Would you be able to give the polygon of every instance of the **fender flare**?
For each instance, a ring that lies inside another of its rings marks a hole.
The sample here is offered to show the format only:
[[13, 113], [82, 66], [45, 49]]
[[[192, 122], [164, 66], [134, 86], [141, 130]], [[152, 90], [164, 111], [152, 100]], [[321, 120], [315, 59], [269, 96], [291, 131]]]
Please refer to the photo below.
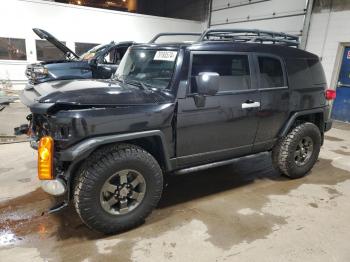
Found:
[[112, 135], [94, 137], [86, 139], [67, 149], [58, 153], [58, 159], [61, 161], [74, 162], [71, 166], [80, 161], [86, 158], [99, 146], [113, 143], [126, 141], [134, 139], [152, 137], [157, 137], [160, 139], [163, 152], [164, 156], [163, 154], [166, 169], [170, 171], [171, 167], [169, 153], [163, 132], [159, 130], [152, 130], [148, 131], [136, 132], [131, 133]]
[[286, 123], [282, 128], [279, 134], [280, 137], [286, 136], [297, 118], [304, 115], [308, 115], [318, 113], [322, 113], [323, 115], [323, 120], [325, 119], [325, 115], [324, 117], [325, 112], [323, 108], [315, 108], [317, 109], [305, 110], [293, 113]]

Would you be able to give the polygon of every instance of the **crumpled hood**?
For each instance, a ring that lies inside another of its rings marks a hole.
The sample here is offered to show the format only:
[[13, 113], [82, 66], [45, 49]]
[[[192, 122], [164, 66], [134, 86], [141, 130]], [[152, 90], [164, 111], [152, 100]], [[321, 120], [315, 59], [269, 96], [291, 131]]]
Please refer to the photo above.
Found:
[[164, 90], [144, 90], [136, 86], [131, 85], [109, 80], [65, 80], [61, 81], [56, 81], [34, 85], [35, 92], [39, 94], [38, 102], [43, 103], [65, 104], [78, 105], [100, 106], [107, 105], [135, 105], [157, 103], [166, 103], [173, 100], [173, 96], [171, 93]]

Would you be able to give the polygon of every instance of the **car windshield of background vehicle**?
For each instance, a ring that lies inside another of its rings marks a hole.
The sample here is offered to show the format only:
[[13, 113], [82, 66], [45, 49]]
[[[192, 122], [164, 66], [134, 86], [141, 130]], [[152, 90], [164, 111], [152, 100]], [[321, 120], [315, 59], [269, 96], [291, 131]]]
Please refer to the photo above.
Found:
[[126, 82], [130, 81], [135, 81], [140, 82], [144, 85], [151, 87], [164, 89], [168, 87], [173, 75], [174, 70], [178, 51], [162, 50], [147, 50], [129, 49], [121, 61], [116, 73], [116, 79]]
[[[46, 40], [36, 40], [36, 44], [37, 60], [40, 61], [60, 60], [64, 60], [65, 59], [65, 55], [62, 51], [52, 44]], [[65, 44], [65, 42], [61, 42], [64, 44]]]
[[90, 60], [101, 55], [103, 53], [108, 49], [110, 48], [110, 44], [105, 45], [107, 44], [102, 45], [102, 44], [94, 47], [81, 55], [80, 54], [80, 59], [83, 60]]
[[99, 45], [100, 44], [92, 43], [86, 43], [76, 42], [75, 45], [75, 53], [80, 56], [81, 55], [87, 52], [91, 49]]
[[0, 37], [0, 59], [3, 60], [26, 60], [27, 58], [26, 54], [25, 41], [24, 39], [10, 38], [6, 38]]

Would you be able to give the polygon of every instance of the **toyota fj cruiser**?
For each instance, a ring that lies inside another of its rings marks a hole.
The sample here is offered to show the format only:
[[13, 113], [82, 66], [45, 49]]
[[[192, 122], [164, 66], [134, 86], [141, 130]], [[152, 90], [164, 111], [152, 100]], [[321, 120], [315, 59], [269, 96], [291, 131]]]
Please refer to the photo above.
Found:
[[27, 87], [22, 94], [22, 101], [29, 106], [32, 113], [29, 117], [32, 135], [34, 139], [33, 146], [38, 140], [38, 175], [44, 190], [53, 195], [63, 195], [64, 206], [72, 200], [81, 219], [91, 228], [106, 233], [114, 233], [134, 227], [142, 222], [157, 205], [163, 191], [163, 176], [170, 174], [181, 174], [231, 163], [236, 158], [271, 150], [273, 163], [277, 171], [291, 178], [301, 178], [312, 168], [318, 157], [325, 133], [331, 128], [329, 100], [334, 99], [334, 91], [328, 89], [321, 64], [317, 56], [298, 48], [298, 38], [288, 34], [253, 30], [212, 30], [208, 29], [196, 43], [149, 43], [130, 47], [121, 62], [113, 79], [107, 80], [66, 80], [47, 83]]

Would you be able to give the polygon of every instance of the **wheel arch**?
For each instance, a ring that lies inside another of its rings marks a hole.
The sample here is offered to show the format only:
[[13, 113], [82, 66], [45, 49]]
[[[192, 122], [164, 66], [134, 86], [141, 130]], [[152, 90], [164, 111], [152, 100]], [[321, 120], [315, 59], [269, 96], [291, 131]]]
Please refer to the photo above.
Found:
[[159, 130], [153, 130], [149, 131], [145, 131], [125, 134], [112, 135], [95, 137], [86, 139], [75, 145], [65, 150], [60, 152], [58, 157], [60, 161], [70, 162], [72, 167], [70, 168], [75, 170], [79, 164], [83, 161], [93, 152], [102, 147], [110, 144], [119, 143], [124, 143], [136, 145], [141, 147], [152, 155], [158, 161], [160, 166], [166, 171], [171, 170], [171, 166], [168, 148], [165, 139], [164, 134]]
[[160, 130], [154, 130], [150, 131], [146, 131], [126, 134], [103, 136], [86, 139], [79, 143], [59, 153], [59, 160], [69, 164], [64, 174], [64, 176], [67, 181], [67, 186], [68, 190], [67, 195], [67, 202], [71, 199], [72, 187], [74, 183], [75, 175], [84, 162], [93, 152], [106, 146], [117, 143], [130, 144], [136, 145], [144, 149], [154, 157], [164, 171], [170, 171], [172, 168], [167, 146], [164, 135]]
[[287, 135], [292, 128], [299, 122], [309, 122], [314, 124], [318, 127], [320, 131], [322, 136], [323, 136], [325, 123], [325, 119], [324, 112], [323, 108], [318, 108], [316, 109], [308, 110], [297, 112], [292, 113], [288, 120], [281, 130], [279, 134], [279, 137], [283, 137]]

